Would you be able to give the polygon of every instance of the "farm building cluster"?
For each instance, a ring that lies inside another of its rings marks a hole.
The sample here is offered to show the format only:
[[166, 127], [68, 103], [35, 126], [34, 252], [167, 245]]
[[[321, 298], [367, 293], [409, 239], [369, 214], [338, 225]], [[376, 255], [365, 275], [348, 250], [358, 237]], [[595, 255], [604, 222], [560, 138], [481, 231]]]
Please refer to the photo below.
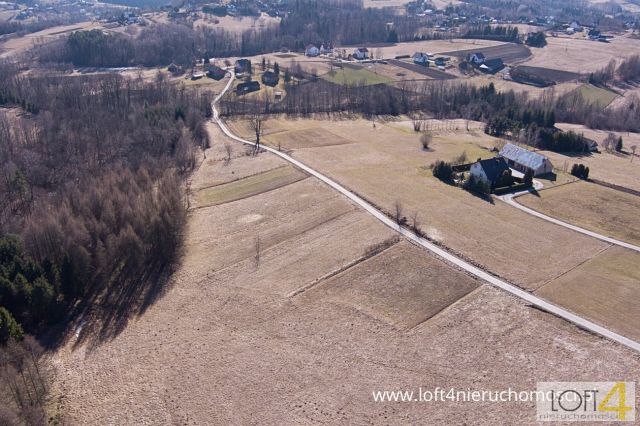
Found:
[[548, 175], [553, 173], [553, 166], [550, 160], [545, 156], [541, 154], [513, 144], [508, 142], [499, 152], [498, 156], [484, 160], [480, 160], [470, 166], [470, 174], [477, 180], [486, 184], [492, 189], [504, 186], [509, 186], [513, 171], [525, 175], [528, 173], [532, 177]]

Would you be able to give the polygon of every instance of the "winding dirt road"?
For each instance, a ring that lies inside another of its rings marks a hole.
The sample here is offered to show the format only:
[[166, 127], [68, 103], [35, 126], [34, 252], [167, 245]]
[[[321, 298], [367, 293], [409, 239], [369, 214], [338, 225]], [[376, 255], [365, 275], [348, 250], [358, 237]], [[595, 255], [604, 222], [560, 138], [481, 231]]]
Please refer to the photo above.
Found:
[[[286, 154], [268, 146], [261, 146], [261, 148], [281, 158], [320, 180], [345, 196], [387, 226], [393, 229], [418, 245], [428, 250], [442, 259], [495, 286], [515, 296], [540, 309], [562, 318], [580, 327], [626, 346], [640, 353], [640, 343], [623, 336], [572, 313], [567, 310], [546, 301], [512, 284], [498, 278], [454, 255], [407, 229], [400, 226], [382, 212], [360, 197], [328, 177]], [[231, 71], [231, 77], [224, 89], [216, 98], [213, 103], [213, 120], [229, 138], [241, 143], [254, 146], [255, 143], [242, 139], [231, 132], [219, 115], [216, 105], [218, 101], [231, 87], [235, 77]]]

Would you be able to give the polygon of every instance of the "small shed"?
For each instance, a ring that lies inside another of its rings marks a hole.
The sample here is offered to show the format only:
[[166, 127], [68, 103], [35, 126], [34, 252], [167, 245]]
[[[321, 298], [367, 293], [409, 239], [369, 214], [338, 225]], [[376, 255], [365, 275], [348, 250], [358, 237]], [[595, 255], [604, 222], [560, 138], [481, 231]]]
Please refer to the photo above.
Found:
[[550, 160], [545, 156], [541, 154], [513, 144], [508, 143], [500, 150], [499, 155], [504, 158], [509, 166], [524, 173], [530, 170], [532, 171], [534, 176], [542, 175], [553, 172], [553, 166]]

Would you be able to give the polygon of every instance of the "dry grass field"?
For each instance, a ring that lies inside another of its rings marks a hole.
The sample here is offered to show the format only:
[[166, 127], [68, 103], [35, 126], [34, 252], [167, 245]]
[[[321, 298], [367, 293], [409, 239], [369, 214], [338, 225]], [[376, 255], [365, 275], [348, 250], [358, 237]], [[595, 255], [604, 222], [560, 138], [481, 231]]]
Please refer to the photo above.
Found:
[[300, 171], [290, 166], [284, 166], [243, 178], [236, 181], [200, 189], [198, 195], [198, 206], [208, 206], [226, 203], [249, 197], [276, 189], [304, 179], [306, 175]]
[[[550, 158], [555, 167], [560, 168], [566, 163], [569, 170], [573, 163], [582, 163], [590, 168], [589, 178], [597, 179], [621, 186], [640, 191], [640, 134], [621, 132], [613, 132], [618, 136], [622, 136], [627, 153], [608, 153], [604, 152], [585, 155], [572, 154], [568, 155], [547, 151], [542, 152]], [[588, 129], [583, 126], [563, 123], [558, 123], [557, 126], [563, 130], [572, 130], [598, 142], [602, 150], [601, 142], [606, 138], [608, 132]], [[629, 147], [636, 144], [639, 148], [632, 162]]]
[[[372, 257], [366, 255], [372, 245], [388, 241], [394, 234], [315, 179], [309, 178], [250, 198], [190, 211], [183, 260], [163, 296], [110, 341], [85, 336], [78, 342], [73, 332], [66, 345], [51, 356], [57, 373], [54, 389], [64, 424], [206, 424], [429, 423], [534, 424], [535, 403], [479, 404], [420, 404], [374, 403], [371, 391], [444, 387], [533, 390], [538, 380], [633, 380], [640, 367], [639, 355], [528, 306], [504, 293], [476, 281], [403, 241]], [[193, 178], [193, 186], [206, 187], [209, 179], [244, 178], [257, 171], [284, 165], [267, 154], [234, 157], [231, 163], [223, 162], [225, 138], [212, 128], [215, 143]], [[261, 242], [261, 257], [256, 263], [254, 242], [258, 234]]]
[[[284, 121], [278, 125], [287, 125], [294, 132], [328, 130], [321, 145], [316, 145], [311, 138], [309, 145], [292, 148], [295, 157], [325, 173], [388, 212], [393, 212], [396, 201], [402, 202], [407, 218], [418, 211], [422, 230], [431, 238], [440, 242], [494, 272], [525, 288], [534, 289], [590, 258], [607, 246], [603, 243], [542, 221], [500, 202], [490, 202], [443, 183], [432, 177], [428, 166], [438, 159], [453, 160], [465, 151], [468, 161], [494, 156], [490, 149], [499, 141], [477, 130], [468, 133], [462, 125], [458, 130], [439, 130], [433, 132], [433, 139], [429, 152], [420, 147], [419, 135], [412, 130], [410, 122], [376, 122], [375, 129], [369, 120], [304, 120]], [[263, 138], [268, 144], [286, 146], [287, 140], [281, 138], [288, 132], [276, 132]], [[536, 256], [532, 253], [556, 253], [552, 258]], [[336, 134], [340, 144], [333, 145], [326, 143], [333, 139]], [[344, 139], [352, 142], [343, 144]]]
[[227, 16], [221, 17], [200, 13], [198, 19], [193, 20], [193, 27], [199, 27], [197, 26], [223, 29], [226, 31], [240, 33], [249, 29], [258, 30], [273, 26], [277, 26], [281, 19], [276, 17], [271, 17], [266, 14], [256, 17], [241, 16], [237, 17]]
[[313, 303], [319, 299], [357, 309], [378, 320], [400, 329], [410, 329], [424, 322], [477, 288], [479, 284], [476, 280], [452, 268], [446, 273], [446, 266], [432, 257], [425, 255], [423, 250], [407, 242], [401, 242], [379, 254], [314, 287], [303, 295], [304, 300]]
[[640, 48], [640, 40], [623, 36], [619, 36], [606, 43], [577, 38], [547, 37], [547, 46], [539, 49], [532, 49], [532, 58], [524, 63], [525, 65], [543, 67], [580, 73], [594, 72], [606, 66], [611, 59], [618, 59], [634, 55]]
[[580, 87], [584, 83], [574, 82], [567, 82], [558, 84], [545, 88], [524, 84], [509, 80], [505, 80], [500, 74], [492, 75], [481, 74], [464, 80], [463, 81], [468, 83], [472, 83], [478, 86], [484, 86], [492, 82], [498, 91], [507, 91], [512, 90], [517, 93], [527, 93], [528, 96], [532, 98], [539, 98], [546, 93], [551, 93], [555, 96], [559, 96], [572, 91]]
[[68, 25], [59, 26], [48, 28], [44, 30], [29, 34], [20, 37], [8, 38], [5, 42], [0, 45], [1, 57], [5, 57], [23, 52], [28, 49], [34, 46], [36, 42], [40, 43], [52, 40], [73, 31], [99, 29], [104, 29], [103, 25], [97, 22], [85, 22]]
[[640, 245], [640, 221], [638, 217], [640, 210], [640, 197], [635, 195], [583, 181], [578, 181], [573, 183], [539, 191], [538, 196], [529, 194], [518, 198], [518, 202], [529, 207], [548, 215], [587, 229], [633, 244]]
[[584, 84], [577, 88], [576, 92], [580, 94], [585, 101], [590, 104], [600, 106], [598, 107], [604, 108], [613, 102], [618, 96], [615, 92], [602, 88], [594, 86], [590, 84]]
[[371, 71], [362, 67], [355, 67], [349, 66], [334, 70], [322, 75], [322, 78], [328, 81], [341, 85], [360, 85], [358, 84], [371, 85], [382, 84], [391, 82], [392, 80], [384, 76]]
[[640, 311], [637, 304], [640, 296], [640, 254], [617, 246], [613, 246], [579, 267], [566, 273], [542, 287], [536, 293], [555, 303], [565, 306], [578, 314], [601, 324], [607, 324], [611, 329], [636, 341], [640, 340]]

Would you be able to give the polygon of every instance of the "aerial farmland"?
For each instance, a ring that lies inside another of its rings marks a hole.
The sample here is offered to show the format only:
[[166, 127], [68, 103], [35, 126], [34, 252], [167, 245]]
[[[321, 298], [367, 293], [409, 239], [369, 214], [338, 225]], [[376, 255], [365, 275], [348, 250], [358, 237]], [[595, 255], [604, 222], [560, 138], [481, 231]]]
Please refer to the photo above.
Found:
[[[153, 1], [0, 3], [0, 290], [0, 425], [158, 424], [301, 424], [520, 424], [571, 423], [578, 409], [582, 420], [632, 424], [640, 419], [637, 377], [640, 370], [640, 122], [640, 16], [631, 1], [588, 2], [576, 7], [546, 0], [524, 0], [516, 5], [484, 1], [283, 1], [257, 0], [163, 5]], [[568, 406], [567, 392], [594, 395], [595, 402]]]

